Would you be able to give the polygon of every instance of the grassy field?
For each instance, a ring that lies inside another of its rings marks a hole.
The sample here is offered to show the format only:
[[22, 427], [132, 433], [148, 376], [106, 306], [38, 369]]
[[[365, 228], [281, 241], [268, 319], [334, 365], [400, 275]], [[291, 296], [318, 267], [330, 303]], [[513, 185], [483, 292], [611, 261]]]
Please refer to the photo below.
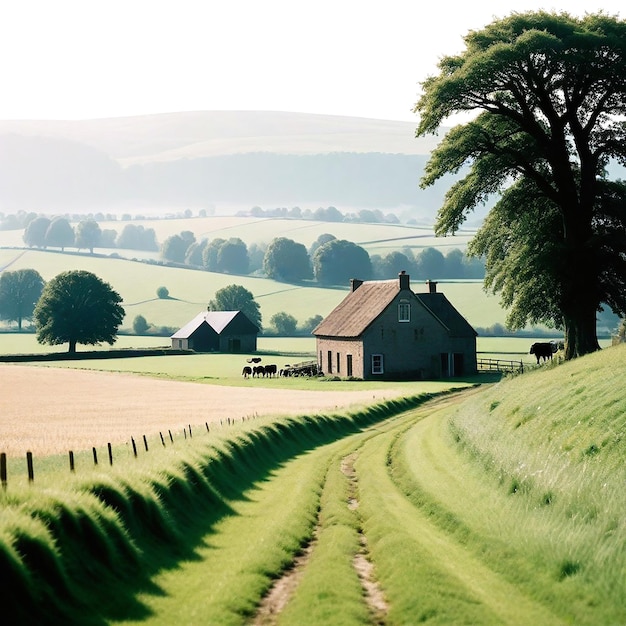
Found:
[[[242, 369], [250, 355], [206, 353], [190, 354], [186, 355], [154, 356], [135, 358], [89, 359], [77, 361], [60, 361], [43, 364], [48, 367], [131, 373], [181, 380], [226, 385], [247, 386], [251, 383], [242, 379]], [[257, 354], [266, 363], [275, 363], [279, 369], [286, 365], [316, 359], [315, 337], [284, 338], [280, 337], [259, 337]], [[535, 338], [495, 338], [487, 337], [477, 339], [478, 357], [516, 361], [522, 361], [525, 367], [535, 365], [535, 358], [527, 353]], [[38, 344], [34, 334], [2, 333], [0, 337], [0, 354], [41, 354], [67, 352], [67, 345], [52, 346]], [[168, 347], [171, 343], [168, 337], [120, 335], [113, 348], [152, 348]], [[310, 388], [316, 382], [305, 379], [280, 379], [280, 388]], [[361, 388], [376, 387], [377, 382], [341, 381], [341, 388]], [[112, 348], [107, 343], [100, 346], [79, 346], [79, 352], [94, 349], [106, 351]], [[279, 384], [270, 380], [254, 380], [255, 385]], [[392, 383], [398, 387], [409, 386], [413, 383]], [[330, 382], [321, 386], [326, 387], [340, 383]]]
[[7, 489], [0, 512], [0, 566], [9, 585], [4, 611], [30, 621], [42, 615], [87, 624], [113, 623], [304, 624], [567, 624], [588, 625], [626, 623], [626, 536], [624, 483], [626, 414], [619, 378], [626, 364], [626, 345], [489, 385], [450, 394], [413, 396], [349, 413], [245, 421], [131, 457], [112, 468], [102, 467], [60, 479], [61, 468], [49, 465], [38, 484]]
[[[261, 307], [264, 324], [268, 325], [272, 315], [280, 311], [288, 311], [301, 323], [314, 315], [327, 315], [346, 294], [348, 286], [337, 288], [320, 288], [313, 282], [303, 285], [293, 285], [257, 277], [230, 275], [149, 265], [136, 260], [158, 258], [160, 254], [129, 250], [95, 250], [105, 256], [95, 258], [69, 249], [67, 253], [23, 249], [23, 231], [0, 231], [0, 269], [35, 268], [47, 281], [61, 272], [73, 269], [83, 269], [94, 273], [111, 284], [121, 294], [126, 312], [124, 328], [130, 328], [135, 317], [141, 313], [154, 326], [180, 327], [204, 308], [218, 289], [234, 283], [242, 285], [252, 292]], [[329, 233], [362, 245], [371, 254], [383, 254], [408, 246], [416, 253], [425, 247], [436, 247], [444, 253], [451, 248], [464, 249], [473, 232], [461, 232], [457, 237], [435, 238], [431, 229], [405, 225], [332, 223], [298, 220], [221, 216], [202, 218], [141, 220], [141, 226], [154, 229], [160, 243], [169, 236], [187, 230], [194, 232], [197, 239], [239, 237], [247, 243], [268, 243], [275, 237], [284, 236], [309, 246], [322, 234]], [[441, 288], [473, 325], [487, 327], [505, 320], [497, 298], [484, 294], [480, 281], [442, 283]], [[160, 285], [168, 288], [172, 299], [158, 300], [155, 292]], [[101, 222], [101, 228], [123, 229], [125, 222]], [[421, 291], [420, 282], [414, 277], [413, 290]], [[109, 258], [110, 253], [118, 253], [122, 258]]]
[[[141, 313], [154, 326], [180, 327], [204, 309], [217, 290], [233, 283], [242, 285], [252, 293], [260, 306], [264, 324], [268, 325], [272, 315], [280, 311], [287, 311], [301, 323], [317, 314], [325, 316], [346, 296], [348, 288], [322, 288], [313, 283], [302, 285], [293, 285], [259, 277], [239, 276], [186, 269], [171, 268], [119, 259], [92, 257], [88, 255], [63, 254], [58, 252], [29, 250], [0, 250], [0, 266], [12, 270], [27, 268], [36, 269], [46, 281], [63, 271], [78, 269], [91, 271], [110, 284], [122, 297], [126, 315], [122, 328], [132, 328], [133, 319]], [[439, 288], [473, 326], [485, 327], [504, 322], [505, 314], [499, 304], [498, 298], [485, 294], [480, 281], [440, 281]], [[168, 287], [170, 299], [157, 299], [156, 292], [160, 286]], [[414, 279], [411, 285], [416, 292], [426, 291], [426, 286]]]

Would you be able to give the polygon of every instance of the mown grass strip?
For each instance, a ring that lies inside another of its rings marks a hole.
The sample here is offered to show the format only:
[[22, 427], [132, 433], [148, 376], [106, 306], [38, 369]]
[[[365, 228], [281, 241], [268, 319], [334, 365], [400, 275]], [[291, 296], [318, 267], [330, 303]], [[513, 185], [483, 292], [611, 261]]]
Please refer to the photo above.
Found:
[[558, 624], [560, 620], [546, 607], [530, 600], [514, 586], [488, 568], [460, 542], [443, 531], [430, 519], [429, 515], [407, 499], [392, 480], [390, 473], [394, 473], [394, 462], [390, 454], [395, 439], [414, 423], [426, 416], [419, 411], [415, 411], [396, 420], [397, 428], [365, 444], [356, 465], [359, 477], [364, 529], [369, 539], [371, 552], [382, 585], [390, 601], [389, 623], [416, 623], [424, 621], [436, 624], [460, 624], [543, 623]]
[[328, 447], [329, 463], [320, 503], [320, 511], [314, 549], [307, 561], [295, 593], [277, 619], [277, 623], [283, 626], [298, 626], [304, 624], [311, 626], [325, 626], [329, 624], [339, 626], [371, 623], [371, 615], [365, 602], [363, 588], [353, 564], [355, 554], [360, 550], [358, 513], [349, 509], [350, 486], [347, 477], [341, 471], [341, 460], [358, 446], [364, 435], [359, 433]]

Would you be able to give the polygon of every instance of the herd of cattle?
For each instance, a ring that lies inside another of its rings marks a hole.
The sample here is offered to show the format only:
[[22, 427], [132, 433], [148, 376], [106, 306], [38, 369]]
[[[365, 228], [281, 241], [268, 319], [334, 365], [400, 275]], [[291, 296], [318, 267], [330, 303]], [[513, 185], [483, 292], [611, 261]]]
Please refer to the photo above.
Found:
[[[262, 378], [307, 376], [309, 377], [323, 375], [315, 361], [310, 361], [293, 365], [287, 365], [279, 369], [276, 364], [261, 365], [259, 357], [248, 359], [250, 365], [243, 366], [242, 375], [246, 378]], [[529, 353], [535, 356], [539, 365], [541, 358], [545, 363], [548, 359], [552, 360], [553, 356], [562, 346], [554, 340], [549, 342], [537, 342], [531, 345]]]
[[242, 372], [244, 378], [277, 377], [275, 376], [288, 377], [309, 376], [307, 377], [322, 375], [317, 364], [313, 361], [294, 365], [286, 365], [282, 368], [278, 369], [277, 365], [273, 364], [263, 365], [257, 364], [244, 366]]

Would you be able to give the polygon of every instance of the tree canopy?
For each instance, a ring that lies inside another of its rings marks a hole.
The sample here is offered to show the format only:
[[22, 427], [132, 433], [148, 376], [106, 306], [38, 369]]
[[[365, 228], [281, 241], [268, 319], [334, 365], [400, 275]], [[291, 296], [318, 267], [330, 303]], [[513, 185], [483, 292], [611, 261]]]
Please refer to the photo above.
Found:
[[253, 323], [261, 330], [261, 322], [262, 318], [259, 304], [255, 301], [252, 293], [241, 285], [232, 284], [220, 289], [216, 291], [214, 298], [208, 304], [208, 311], [242, 311], [248, 318]]
[[74, 270], [61, 273], [46, 284], [34, 311], [34, 317], [38, 343], [54, 345], [69, 343], [69, 353], [75, 352], [77, 343], [93, 345], [105, 342], [111, 345], [116, 341], [117, 331], [126, 313], [120, 304], [122, 300], [118, 293], [113, 290], [111, 286], [92, 273], [82, 270]]
[[529, 12], [510, 15], [466, 36], [464, 52], [441, 59], [438, 74], [425, 80], [415, 110], [421, 117], [417, 135], [433, 134], [452, 113], [474, 112], [473, 119], [450, 130], [432, 153], [421, 184], [428, 187], [447, 173], [457, 173], [469, 165], [468, 172], [449, 189], [437, 218], [436, 233], [442, 235], [455, 233], [471, 211], [496, 193], [497, 200], [468, 251], [486, 257], [485, 287], [502, 294], [503, 304], [511, 308], [507, 324], [517, 329], [529, 322], [543, 322], [565, 330], [567, 359], [599, 349], [596, 332], [596, 314], [606, 302], [618, 315], [626, 313], [626, 184], [608, 179], [607, 168], [613, 163], [626, 164], [626, 22], [598, 12], [579, 19], [564, 13]]
[[312, 278], [313, 274], [309, 257], [305, 246], [290, 239], [283, 237], [279, 237], [272, 240], [266, 251], [263, 262], [263, 268], [267, 276], [274, 279], [290, 282], [295, 282]]
[[31, 247], [46, 248], [46, 234], [51, 222], [50, 218], [43, 216], [39, 216], [29, 221], [24, 233], [23, 238], [24, 241], [27, 246]]
[[101, 243], [102, 232], [97, 222], [92, 219], [87, 219], [79, 222], [76, 233], [76, 241], [75, 241], [77, 248], [82, 249], [88, 249], [92, 255], [94, 248]]
[[19, 330], [21, 330], [23, 320], [31, 319], [36, 305], [42, 293], [44, 286], [44, 281], [40, 274], [34, 269], [21, 269], [14, 271], [5, 271], [0, 274], [0, 319], [17, 322]]
[[277, 334], [285, 336], [292, 336], [296, 334], [297, 321], [295, 317], [287, 312], [282, 311], [274, 314], [270, 319], [270, 323], [276, 330]]
[[313, 257], [313, 268], [316, 280], [323, 284], [347, 284], [351, 278], [359, 278], [366, 280], [370, 278], [372, 273], [372, 266], [368, 252], [363, 248], [350, 241], [334, 239], [318, 247]]
[[75, 235], [74, 230], [67, 218], [63, 217], [56, 217], [51, 222], [47, 230], [45, 237], [46, 245], [48, 246], [61, 248], [62, 252], [67, 247], [72, 246], [75, 241]]

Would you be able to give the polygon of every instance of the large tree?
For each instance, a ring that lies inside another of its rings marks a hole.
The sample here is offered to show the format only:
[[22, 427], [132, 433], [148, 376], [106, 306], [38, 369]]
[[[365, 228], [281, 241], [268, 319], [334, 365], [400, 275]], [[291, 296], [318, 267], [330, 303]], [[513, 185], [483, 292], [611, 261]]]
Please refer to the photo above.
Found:
[[368, 253], [365, 249], [350, 241], [334, 239], [318, 248], [313, 256], [313, 269], [316, 280], [323, 284], [347, 284], [351, 278], [369, 279], [372, 274], [372, 264]]
[[31, 319], [36, 305], [42, 293], [44, 286], [44, 281], [40, 274], [34, 269], [21, 269], [14, 271], [5, 271], [0, 274], [0, 319], [17, 322], [19, 330], [21, 330], [23, 320]]
[[69, 353], [75, 353], [77, 343], [95, 345], [105, 341], [111, 345], [116, 341], [117, 331], [126, 313], [120, 304], [122, 300], [118, 293], [113, 290], [111, 286], [92, 273], [82, 270], [74, 270], [61, 273], [47, 283], [34, 311], [38, 343], [54, 345], [69, 343]]
[[436, 232], [441, 235], [453, 234], [477, 205], [496, 193], [497, 200], [469, 251], [486, 257], [486, 287], [503, 295], [503, 304], [512, 308], [507, 323], [514, 328], [533, 322], [545, 322], [565, 330], [567, 359], [597, 350], [596, 315], [605, 302], [618, 314], [626, 313], [626, 184], [608, 179], [607, 167], [612, 163], [626, 164], [626, 22], [601, 13], [575, 18], [567, 14], [533, 13], [512, 14], [466, 36], [464, 52], [441, 59], [438, 74], [425, 80], [415, 110], [421, 116], [417, 136], [433, 133], [454, 113], [474, 112], [473, 119], [450, 130], [432, 153], [421, 186], [431, 185], [446, 173], [457, 173], [467, 166], [464, 176], [450, 188], [437, 217]]
[[208, 304], [208, 311], [242, 311], [248, 318], [252, 322], [261, 330], [261, 322], [262, 318], [259, 304], [255, 301], [252, 293], [241, 285], [232, 284], [216, 291], [214, 298]]
[[247, 274], [249, 269], [249, 259], [247, 245], [239, 238], [231, 238], [218, 248], [216, 261], [217, 267], [217, 271], [221, 272], [237, 274]]
[[68, 219], [64, 217], [56, 217], [51, 222], [47, 230], [45, 237], [46, 245], [48, 246], [61, 248], [62, 252], [67, 247], [72, 246], [75, 241], [75, 232]]
[[87, 219], [79, 222], [77, 227], [75, 244], [78, 249], [88, 249], [92, 255], [94, 248], [101, 243], [102, 232], [97, 222], [93, 219]]
[[272, 240], [268, 247], [263, 260], [263, 268], [267, 277], [275, 279], [290, 282], [295, 282], [312, 278], [313, 274], [310, 260], [306, 248], [303, 244], [284, 237], [279, 237]]
[[39, 216], [29, 221], [24, 233], [23, 238], [24, 241], [27, 246], [31, 247], [46, 248], [46, 234], [51, 222], [50, 218], [43, 216]]

